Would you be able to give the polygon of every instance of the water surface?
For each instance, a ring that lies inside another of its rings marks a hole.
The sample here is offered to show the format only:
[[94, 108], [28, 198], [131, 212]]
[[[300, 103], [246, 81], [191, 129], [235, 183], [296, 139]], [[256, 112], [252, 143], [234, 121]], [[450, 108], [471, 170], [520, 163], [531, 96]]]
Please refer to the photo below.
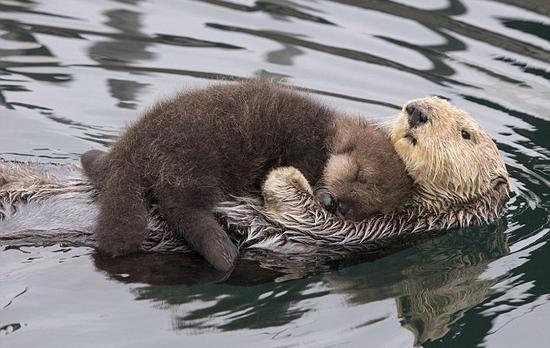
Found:
[[385, 256], [371, 255], [339, 265], [305, 264], [300, 260], [265, 254], [259, 261], [242, 260], [230, 278], [212, 271], [196, 256], [139, 256], [113, 261], [96, 256], [91, 249], [56, 247], [0, 249], [0, 347], [38, 347], [211, 346], [216, 345], [278, 347], [284, 346], [463, 347], [546, 347], [550, 339], [549, 213], [550, 135], [550, 4], [544, 0], [460, 1], [456, 0], [416, 1], [226, 0], [174, 1], [122, 0], [118, 1], [0, 0], [0, 159], [72, 164], [85, 150], [106, 148], [126, 125], [155, 100], [179, 89], [205, 86], [220, 80], [266, 75], [312, 90], [322, 101], [348, 112], [358, 112], [374, 120], [388, 121], [408, 99], [437, 94], [472, 113], [497, 142], [512, 177], [512, 196], [502, 219], [495, 224], [450, 232]]

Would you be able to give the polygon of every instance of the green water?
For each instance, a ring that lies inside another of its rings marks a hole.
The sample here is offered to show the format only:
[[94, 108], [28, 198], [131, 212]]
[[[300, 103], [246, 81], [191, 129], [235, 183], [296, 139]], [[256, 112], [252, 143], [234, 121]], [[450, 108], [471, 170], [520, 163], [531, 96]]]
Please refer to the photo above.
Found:
[[112, 261], [95, 255], [91, 249], [64, 247], [0, 249], [0, 347], [147, 347], [154, 346], [367, 347], [547, 347], [550, 341], [550, 245], [549, 203], [550, 151], [550, 2], [542, 0], [463, 1], [452, 0], [420, 1], [223, 0], [179, 1], [122, 0], [118, 1], [0, 0], [0, 159], [72, 164], [88, 148], [105, 148], [148, 104], [181, 88], [201, 87], [223, 79], [264, 75], [286, 79], [289, 83], [313, 90], [323, 101], [342, 110], [357, 112], [377, 121], [389, 121], [406, 100], [429, 95], [443, 96], [471, 113], [497, 142], [512, 178], [512, 196], [501, 221], [492, 225], [450, 232], [388, 255], [365, 255], [365, 260], [350, 260], [335, 269], [314, 260], [293, 259], [267, 254], [258, 261], [242, 260], [228, 280], [211, 270], [198, 257], [145, 255]]

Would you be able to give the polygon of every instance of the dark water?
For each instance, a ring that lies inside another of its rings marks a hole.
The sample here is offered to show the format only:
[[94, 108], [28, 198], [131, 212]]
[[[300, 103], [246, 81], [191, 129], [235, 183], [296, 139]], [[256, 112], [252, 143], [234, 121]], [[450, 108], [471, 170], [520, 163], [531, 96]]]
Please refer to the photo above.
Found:
[[[463, 1], [352, 1], [238, 0], [168, 1], [123, 0], [117, 1], [0, 0], [0, 159], [64, 163], [76, 161], [80, 153], [91, 148], [103, 148], [114, 140], [121, 129], [151, 102], [180, 88], [203, 86], [218, 80], [259, 75], [286, 78], [290, 83], [313, 90], [326, 102], [344, 110], [359, 112], [377, 120], [389, 120], [406, 100], [427, 95], [442, 95], [473, 114], [498, 142], [513, 180], [513, 194], [502, 221], [494, 225], [455, 231], [381, 258], [369, 257], [367, 261], [333, 270], [322, 267], [306, 276], [299, 272], [301, 260], [278, 260], [268, 254], [262, 263], [243, 260], [229, 280], [211, 271], [197, 258], [144, 256], [115, 261], [101, 259], [88, 249], [54, 247], [0, 250], [0, 347], [43, 347], [204, 346], [409, 347], [417, 344], [429, 347], [547, 347], [550, 340], [549, 204], [550, 144], [550, 2], [541, 0]], [[279, 264], [294, 272], [288, 276], [265, 264]]]

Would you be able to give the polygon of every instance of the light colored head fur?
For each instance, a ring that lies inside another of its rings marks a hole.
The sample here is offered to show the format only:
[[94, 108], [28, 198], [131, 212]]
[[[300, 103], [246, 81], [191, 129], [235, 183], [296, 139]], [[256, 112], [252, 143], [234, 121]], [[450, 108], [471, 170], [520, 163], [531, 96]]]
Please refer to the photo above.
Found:
[[[509, 188], [509, 176], [502, 158], [493, 140], [468, 113], [437, 97], [414, 99], [405, 104], [395, 122], [391, 132], [391, 138], [395, 149], [402, 159], [417, 188], [419, 202], [430, 208], [440, 211], [490, 196], [500, 204], [504, 204], [508, 196]], [[411, 112], [416, 109], [426, 118], [419, 125], [411, 121]]]

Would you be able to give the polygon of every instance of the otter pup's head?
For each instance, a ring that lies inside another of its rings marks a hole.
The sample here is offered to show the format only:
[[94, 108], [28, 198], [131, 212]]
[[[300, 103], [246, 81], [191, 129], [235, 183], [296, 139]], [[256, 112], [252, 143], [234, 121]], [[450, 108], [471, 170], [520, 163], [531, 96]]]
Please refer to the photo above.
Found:
[[361, 220], [367, 217], [378, 213], [389, 214], [409, 201], [412, 190], [412, 180], [407, 174], [405, 166], [393, 148], [389, 135], [384, 131], [361, 117], [346, 116], [336, 118], [334, 122], [334, 135], [330, 147], [330, 155], [324, 169], [320, 187], [316, 187], [316, 195], [320, 203], [329, 210], [335, 211], [351, 220]]
[[440, 98], [434, 97], [413, 100], [405, 104], [394, 124], [391, 134], [391, 138], [395, 149], [404, 162], [408, 172], [415, 182], [422, 202], [435, 209], [443, 209], [488, 197], [495, 197], [500, 208], [506, 200], [509, 192], [509, 177], [502, 158], [494, 142], [469, 114]]

